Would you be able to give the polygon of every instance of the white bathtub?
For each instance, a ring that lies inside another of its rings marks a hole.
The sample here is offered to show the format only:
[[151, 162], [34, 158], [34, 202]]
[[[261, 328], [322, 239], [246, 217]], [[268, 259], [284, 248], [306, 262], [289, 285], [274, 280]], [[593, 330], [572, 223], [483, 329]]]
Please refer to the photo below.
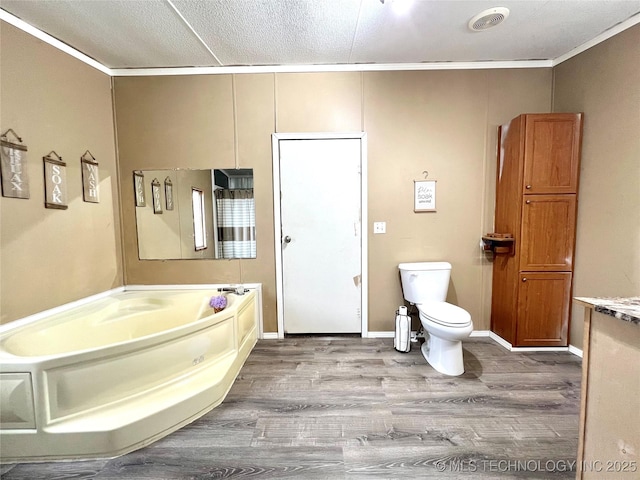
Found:
[[227, 294], [228, 306], [217, 314], [208, 304], [210, 297], [219, 293], [212, 289], [141, 290], [120, 292], [29, 323], [3, 329], [0, 338], [0, 459], [2, 463], [46, 460], [114, 457], [145, 446], [194, 420], [221, 403], [257, 340], [260, 305], [256, 289], [243, 295]]

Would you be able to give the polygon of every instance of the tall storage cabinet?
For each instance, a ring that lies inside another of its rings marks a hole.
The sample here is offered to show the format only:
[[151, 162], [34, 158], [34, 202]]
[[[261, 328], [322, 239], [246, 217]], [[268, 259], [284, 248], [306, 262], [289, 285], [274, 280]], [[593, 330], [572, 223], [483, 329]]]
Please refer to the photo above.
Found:
[[582, 132], [582, 114], [563, 113], [559, 114], [524, 114], [514, 118], [508, 125], [500, 126], [494, 237], [506, 239], [500, 248], [494, 248], [491, 330], [514, 346], [568, 346], [568, 340], [575, 241], [579, 164]]

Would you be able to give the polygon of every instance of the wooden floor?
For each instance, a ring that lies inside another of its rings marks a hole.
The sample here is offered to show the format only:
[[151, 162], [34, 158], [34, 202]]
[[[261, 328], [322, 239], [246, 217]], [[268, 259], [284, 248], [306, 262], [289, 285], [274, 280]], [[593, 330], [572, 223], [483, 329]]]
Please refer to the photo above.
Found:
[[295, 337], [282, 340], [259, 341], [223, 404], [199, 420], [144, 449], [111, 460], [1, 465], [2, 479], [142, 479], [293, 478], [300, 479], [403, 478], [521, 478], [574, 478], [577, 449], [581, 359], [568, 353], [510, 353], [487, 338], [464, 341], [465, 374], [459, 377], [442, 376], [426, 364], [416, 343], [409, 354], [395, 352], [392, 339], [365, 339], [350, 337]]

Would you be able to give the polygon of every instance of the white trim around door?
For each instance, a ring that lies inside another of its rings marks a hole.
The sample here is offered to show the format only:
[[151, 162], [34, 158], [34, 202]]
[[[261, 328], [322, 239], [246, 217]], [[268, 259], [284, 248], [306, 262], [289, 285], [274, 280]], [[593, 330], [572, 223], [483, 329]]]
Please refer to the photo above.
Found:
[[356, 132], [353, 133], [272, 133], [273, 186], [274, 201], [275, 260], [276, 266], [276, 290], [278, 338], [284, 338], [284, 317], [283, 313], [284, 303], [282, 258], [282, 226], [280, 196], [280, 141], [285, 140], [350, 139], [360, 139], [361, 146], [361, 251], [361, 337], [368, 337], [368, 241], [367, 190], [367, 137], [365, 132]]

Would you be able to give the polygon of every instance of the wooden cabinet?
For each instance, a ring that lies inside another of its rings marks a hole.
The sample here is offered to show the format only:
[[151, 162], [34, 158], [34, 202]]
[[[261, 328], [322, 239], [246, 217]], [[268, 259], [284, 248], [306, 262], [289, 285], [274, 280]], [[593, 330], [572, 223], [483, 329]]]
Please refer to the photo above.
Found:
[[571, 301], [571, 286], [572, 274], [568, 272], [540, 273], [530, 273], [520, 272], [517, 311], [516, 346], [561, 346], [566, 344], [568, 329], [568, 318]]
[[518, 116], [499, 130], [499, 148], [496, 195], [495, 234], [512, 234], [514, 241], [508, 252], [494, 254], [491, 329], [514, 346], [567, 346], [575, 240], [579, 165], [582, 125], [582, 114], [526, 114]]
[[523, 152], [524, 156], [524, 185], [526, 194], [566, 194], [577, 193], [581, 135], [581, 122], [576, 119], [576, 115], [570, 114], [546, 114], [542, 115], [525, 115], [525, 143]]
[[521, 247], [519, 258], [520, 263], [519, 271], [572, 271], [573, 253], [575, 241], [576, 207], [576, 195], [570, 194], [563, 195], [526, 195], [522, 210]]

